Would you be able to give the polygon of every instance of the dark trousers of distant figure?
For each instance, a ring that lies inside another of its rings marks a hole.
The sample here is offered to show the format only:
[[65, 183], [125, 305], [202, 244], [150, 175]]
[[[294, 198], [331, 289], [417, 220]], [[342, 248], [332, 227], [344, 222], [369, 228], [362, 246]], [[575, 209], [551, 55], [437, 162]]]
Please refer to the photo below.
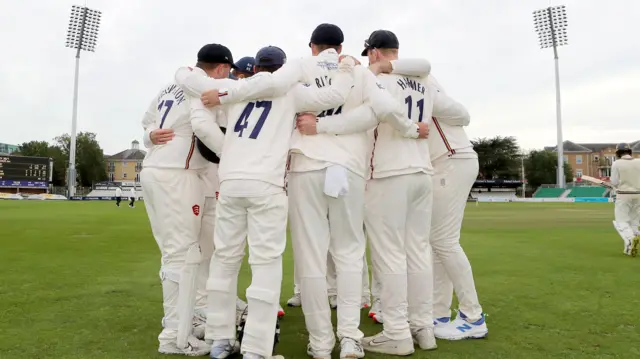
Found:
[[130, 207], [134, 207], [135, 199], [135, 197], [130, 197], [130, 201], [129, 205]]
[[119, 208], [120, 207], [121, 199], [121, 197], [116, 197], [116, 204]]

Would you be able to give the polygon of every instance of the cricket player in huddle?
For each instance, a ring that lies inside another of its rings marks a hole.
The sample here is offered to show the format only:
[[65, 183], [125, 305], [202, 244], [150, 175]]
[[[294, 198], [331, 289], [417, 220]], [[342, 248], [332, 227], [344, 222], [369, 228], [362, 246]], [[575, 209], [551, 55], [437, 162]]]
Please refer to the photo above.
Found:
[[[221, 143], [224, 137], [210, 126], [193, 126], [190, 111], [190, 100], [176, 83], [171, 83], [163, 88], [153, 100], [142, 121], [145, 132], [144, 144], [149, 150], [144, 160], [141, 175], [141, 183], [145, 191], [145, 204], [153, 233], [162, 255], [160, 277], [162, 282], [164, 315], [162, 322], [163, 329], [159, 336], [159, 352], [166, 354], [180, 354], [192, 356], [206, 355], [209, 351], [209, 346], [192, 335], [197, 283], [202, 255], [199, 240], [211, 241], [201, 237], [201, 211], [205, 200], [202, 176], [209, 163], [195, 148], [195, 134], [201, 139], [216, 138]], [[202, 48], [198, 54], [198, 65], [207, 69], [212, 77], [226, 78], [233, 63], [231, 53], [225, 46], [212, 44]]]
[[640, 223], [640, 160], [632, 158], [632, 150], [630, 144], [622, 143], [616, 146], [616, 157], [619, 159], [612, 164], [610, 181], [616, 190], [615, 213], [614, 227], [624, 241], [624, 255], [637, 256], [638, 248], [640, 244], [640, 231], [638, 227]]
[[[291, 227], [296, 268], [300, 281], [302, 305], [310, 338], [308, 353], [315, 358], [329, 358], [335, 342], [327, 299], [326, 274], [326, 258], [330, 248], [338, 273], [338, 335], [341, 341], [341, 358], [353, 358], [365, 356], [359, 341], [363, 336], [359, 329], [360, 290], [362, 277], [362, 260], [365, 248], [363, 229], [364, 179], [366, 168], [366, 134], [339, 136], [324, 135], [306, 137], [295, 131], [292, 142], [291, 177], [288, 184]], [[342, 32], [336, 25], [320, 24], [312, 35], [310, 46], [314, 56], [290, 62], [274, 73], [269, 80], [276, 84], [284, 84], [297, 81], [321, 88], [329, 85], [333, 74], [338, 67], [338, 56], [343, 38]], [[384, 122], [389, 121], [408, 137], [426, 137], [427, 131], [426, 125], [417, 125], [403, 116], [403, 109], [376, 81], [372, 73], [361, 67], [355, 67], [354, 72], [354, 86], [345, 105], [346, 109], [358, 106], [364, 102], [371, 103], [375, 114]], [[204, 105], [241, 101], [252, 98], [246, 95], [249, 85], [219, 93], [222, 97], [203, 98]], [[342, 106], [335, 106], [323, 111], [320, 115], [342, 112]], [[329, 243], [329, 236], [339, 239]]]
[[[478, 158], [464, 129], [469, 123], [468, 117], [461, 120], [446, 113], [434, 112], [430, 126], [436, 130], [428, 139], [432, 164], [435, 172], [433, 178], [434, 194], [430, 241], [434, 255], [434, 295], [435, 335], [437, 339], [456, 340], [487, 337], [488, 331], [484, 314], [478, 298], [470, 262], [460, 244], [460, 234], [468, 195], [477, 177], [479, 167]], [[459, 303], [458, 317], [451, 321], [452, 296], [454, 289]], [[441, 95], [446, 93], [433, 76], [429, 76], [431, 83]]]
[[[285, 92], [275, 91], [260, 101], [247, 101], [236, 91], [235, 101], [231, 94], [226, 103], [245, 102], [227, 108], [227, 118], [238, 118], [233, 131], [228, 131], [225, 138], [219, 174], [221, 185], [215, 230], [215, 250], [208, 287], [211, 293], [215, 329], [213, 335], [212, 358], [224, 358], [233, 351], [232, 342], [235, 338], [235, 322], [229, 314], [234, 306], [238, 272], [243, 258], [245, 235], [249, 233], [250, 260], [253, 276], [252, 284], [247, 290], [249, 309], [241, 351], [247, 357], [270, 357], [273, 349], [275, 328], [282, 273], [281, 258], [286, 242], [287, 199], [284, 190], [285, 168], [296, 111], [319, 111], [323, 108], [335, 107], [344, 102], [352, 86], [351, 70], [355, 61], [350, 57], [348, 61], [342, 61], [332, 87], [342, 89], [340, 98], [330, 97], [336, 91], [330, 87], [320, 88], [299, 85], [289, 91], [290, 86], [298, 82], [298, 77], [282, 77]], [[256, 58], [259, 74], [251, 78], [252, 83], [268, 82], [269, 74], [282, 66], [285, 59], [283, 51], [273, 46], [260, 51]], [[198, 78], [186, 76], [180, 83], [186, 88], [203, 91], [194, 81], [207, 80], [202, 76]], [[252, 127], [250, 134], [243, 133], [250, 123]], [[241, 161], [249, 162], [242, 166], [237, 165]]]
[[[374, 270], [381, 285], [381, 310], [385, 315], [383, 332], [373, 337], [363, 339], [363, 347], [369, 351], [397, 355], [409, 355], [414, 352], [414, 341], [423, 349], [428, 350], [437, 348], [433, 331], [431, 250], [429, 246], [429, 236], [432, 201], [431, 167], [428, 142], [409, 140], [386, 124], [378, 124], [376, 118], [367, 114], [370, 110], [364, 106], [348, 113], [321, 119], [317, 126], [325, 132], [338, 134], [373, 128], [370, 165], [365, 204], [365, 224], [370, 241]], [[405, 115], [419, 124], [430, 118], [432, 113], [446, 113], [450, 118], [468, 122], [468, 113], [463, 106], [435, 91], [427, 81], [428, 70], [422, 77], [391, 75], [380, 75], [381, 82], [394, 96], [399, 104], [404, 104]], [[374, 32], [365, 43], [364, 55], [368, 55], [372, 67], [381, 69], [392, 60], [397, 60], [399, 44], [397, 37], [391, 31], [379, 30]]]

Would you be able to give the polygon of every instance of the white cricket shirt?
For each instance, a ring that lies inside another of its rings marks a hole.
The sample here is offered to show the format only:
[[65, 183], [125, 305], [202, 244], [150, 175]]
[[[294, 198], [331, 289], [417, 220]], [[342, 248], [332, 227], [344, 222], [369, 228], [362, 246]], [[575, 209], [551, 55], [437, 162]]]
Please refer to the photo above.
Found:
[[636, 194], [640, 193], [640, 160], [632, 158], [631, 156], [626, 155], [612, 163], [610, 181], [616, 188], [617, 194]]
[[[444, 156], [459, 158], [478, 158], [464, 128], [469, 124], [470, 120], [469, 114], [463, 106], [447, 97], [448, 101], [434, 109], [433, 117], [429, 120], [430, 132], [428, 140], [430, 150], [431, 160], [434, 161]], [[432, 75], [428, 79], [429, 85], [433, 87], [439, 94], [446, 95], [444, 90]]]
[[[226, 105], [226, 114], [229, 122], [224, 142], [219, 170], [220, 184], [220, 193], [229, 196], [261, 196], [284, 190], [287, 162], [291, 141], [291, 137], [295, 124], [295, 115], [299, 112], [316, 112], [341, 102], [327, 102], [328, 92], [332, 91], [331, 86], [320, 88], [298, 84], [286, 92], [257, 100], [241, 102], [233, 105]], [[261, 77], [272, 75], [262, 72], [253, 76], [259, 82]], [[344, 84], [347, 93], [351, 86], [347, 81], [335, 81]], [[337, 76], [351, 77], [349, 72], [341, 72]]]
[[[143, 163], [143, 167], [179, 169], [203, 169], [208, 162], [200, 154], [195, 147], [195, 139], [190, 118], [190, 101], [182, 89], [174, 82], [164, 87], [153, 100], [145, 114], [142, 123], [145, 133], [144, 142], [148, 150]], [[159, 128], [174, 129], [175, 138], [163, 145], [153, 145], [150, 140], [150, 132]]]

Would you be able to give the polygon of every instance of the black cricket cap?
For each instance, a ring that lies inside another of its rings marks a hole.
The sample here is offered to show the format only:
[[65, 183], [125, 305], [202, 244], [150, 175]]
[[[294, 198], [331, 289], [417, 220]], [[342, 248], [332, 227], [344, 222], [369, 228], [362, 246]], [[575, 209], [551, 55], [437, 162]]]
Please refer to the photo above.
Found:
[[344, 41], [344, 36], [342, 30], [338, 26], [333, 24], [324, 23], [317, 26], [313, 32], [310, 40], [309, 47], [311, 47], [311, 44], [319, 45], [340, 46]]
[[393, 32], [386, 30], [377, 30], [372, 32], [370, 36], [364, 43], [365, 48], [361, 54], [361, 56], [366, 56], [369, 49], [381, 48], [390, 49], [399, 49], [399, 41], [397, 37]]
[[218, 44], [207, 44], [202, 47], [199, 51], [197, 55], [197, 61], [207, 63], [223, 63], [230, 64], [232, 68], [236, 68], [236, 67], [233, 61], [233, 57], [231, 52], [226, 46]]
[[260, 49], [256, 55], [255, 60], [256, 58], [255, 66], [283, 66], [286, 62], [286, 55], [284, 51], [278, 47], [274, 46], [267, 46]]

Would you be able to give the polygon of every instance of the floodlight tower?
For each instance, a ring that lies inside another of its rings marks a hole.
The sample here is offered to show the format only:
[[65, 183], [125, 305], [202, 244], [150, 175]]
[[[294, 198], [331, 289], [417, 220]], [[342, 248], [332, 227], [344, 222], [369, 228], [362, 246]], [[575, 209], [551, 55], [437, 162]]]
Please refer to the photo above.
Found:
[[541, 49], [552, 47], [554, 52], [555, 72], [556, 102], [557, 130], [557, 153], [558, 157], [557, 172], [557, 188], [564, 188], [565, 184], [564, 173], [564, 158], [561, 111], [559, 68], [559, 64], [557, 47], [568, 44], [567, 31], [568, 23], [566, 13], [565, 5], [560, 5], [538, 10], [533, 12], [535, 29], [538, 34], [539, 40], [539, 44]]
[[67, 182], [68, 184], [68, 197], [75, 195], [76, 170], [75, 166], [76, 150], [77, 107], [78, 103], [78, 90], [79, 74], [80, 56], [81, 50], [95, 52], [95, 48], [100, 24], [101, 12], [96, 10], [90, 9], [85, 6], [77, 6], [72, 6], [67, 35], [66, 47], [76, 49], [73, 105], [72, 118], [72, 127], [69, 152], [69, 166]]

